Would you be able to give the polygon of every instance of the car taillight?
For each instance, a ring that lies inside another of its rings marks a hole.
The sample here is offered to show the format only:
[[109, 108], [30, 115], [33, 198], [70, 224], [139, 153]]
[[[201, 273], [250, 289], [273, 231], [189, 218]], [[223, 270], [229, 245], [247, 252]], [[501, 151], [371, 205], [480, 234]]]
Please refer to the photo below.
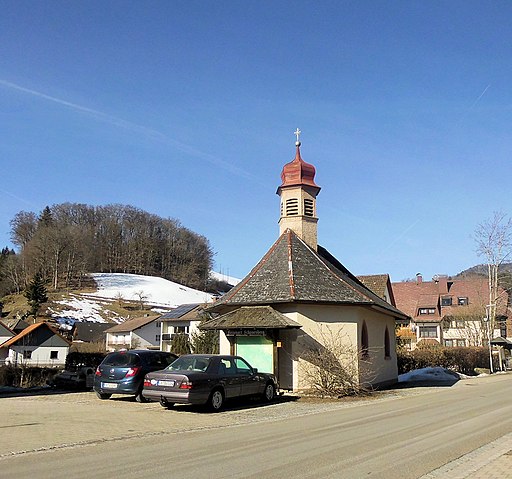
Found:
[[95, 372], [96, 377], [97, 376], [101, 376], [101, 372], [99, 367], [98, 366]]
[[191, 389], [192, 387], [192, 382], [190, 382], [190, 381], [186, 379], [182, 381], [179, 387], [181, 389]]
[[143, 382], [144, 387], [150, 387], [151, 385], [151, 380], [147, 379], [144, 379], [144, 384]]
[[130, 368], [127, 373], [126, 372], [125, 378], [127, 378], [135, 376], [140, 369], [140, 367], [133, 367], [135, 368]]

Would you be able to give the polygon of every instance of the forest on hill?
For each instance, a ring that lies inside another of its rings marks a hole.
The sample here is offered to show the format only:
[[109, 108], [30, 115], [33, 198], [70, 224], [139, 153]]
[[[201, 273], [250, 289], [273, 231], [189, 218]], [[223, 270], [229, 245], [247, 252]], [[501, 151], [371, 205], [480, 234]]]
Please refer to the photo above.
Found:
[[131, 206], [117, 204], [104, 206], [95, 206], [73, 203], [65, 203], [46, 207], [40, 214], [20, 210], [11, 221], [11, 239], [18, 249], [18, 253], [5, 247], [0, 253], [0, 297], [10, 293], [18, 293], [24, 290], [35, 274], [39, 273], [52, 290], [81, 286], [86, 275], [93, 272], [128, 273], [158, 276], [200, 290], [206, 290], [213, 261], [213, 252], [207, 239], [183, 226], [177, 219], [163, 218]]
[[[500, 264], [498, 270], [498, 284], [506, 290], [512, 296], [512, 262]], [[480, 264], [471, 267], [459, 273], [456, 277], [461, 278], [468, 276], [479, 275], [487, 277], [488, 275], [488, 265]]]

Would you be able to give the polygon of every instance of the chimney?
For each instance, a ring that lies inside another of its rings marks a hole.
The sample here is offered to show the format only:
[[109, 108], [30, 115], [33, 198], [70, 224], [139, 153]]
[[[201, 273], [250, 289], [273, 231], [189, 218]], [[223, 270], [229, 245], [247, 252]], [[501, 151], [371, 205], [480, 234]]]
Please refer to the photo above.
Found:
[[436, 282], [438, 283], [438, 288], [439, 294], [444, 294], [448, 293], [448, 276], [446, 275], [436, 275], [438, 279]]
[[417, 284], [421, 284], [423, 281], [422, 275], [421, 273], [417, 273], [416, 276], [416, 280]]

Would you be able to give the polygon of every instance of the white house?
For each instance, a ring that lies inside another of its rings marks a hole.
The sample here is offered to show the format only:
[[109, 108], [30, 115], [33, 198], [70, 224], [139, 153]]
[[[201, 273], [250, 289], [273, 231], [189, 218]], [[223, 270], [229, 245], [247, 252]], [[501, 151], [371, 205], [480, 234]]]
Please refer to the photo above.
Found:
[[162, 315], [159, 319], [161, 323], [161, 350], [170, 352], [172, 340], [175, 334], [184, 334], [190, 337], [194, 332], [199, 332], [198, 327], [202, 319], [200, 315], [203, 310], [204, 305], [197, 303], [193, 303], [191, 304], [184, 304]]
[[161, 329], [160, 315], [151, 314], [147, 314], [142, 317], [135, 318], [114, 326], [105, 331], [106, 337], [106, 347], [107, 351], [113, 351], [121, 349], [160, 349]]
[[8, 364], [32, 366], [63, 366], [69, 351], [70, 342], [64, 338], [51, 326], [44, 322], [29, 325], [21, 332], [4, 342], [0, 346], [0, 360]]

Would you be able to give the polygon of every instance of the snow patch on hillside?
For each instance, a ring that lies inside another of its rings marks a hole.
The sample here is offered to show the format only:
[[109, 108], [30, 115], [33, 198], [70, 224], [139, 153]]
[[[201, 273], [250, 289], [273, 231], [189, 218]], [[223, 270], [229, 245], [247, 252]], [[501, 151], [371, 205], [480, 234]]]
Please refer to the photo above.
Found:
[[125, 319], [109, 309], [102, 307], [109, 304], [109, 302], [93, 299], [86, 298], [82, 295], [70, 294], [69, 299], [54, 302], [64, 307], [58, 311], [50, 309], [52, 316], [61, 323], [68, 322], [72, 324], [75, 321], [108, 322], [123, 322]]
[[241, 280], [241, 279], [230, 276], [225, 274], [212, 271], [211, 270], [210, 275], [213, 279], [214, 279], [218, 281], [222, 281], [232, 286], [234, 286], [238, 284]]
[[55, 302], [63, 308], [60, 310], [50, 310], [51, 315], [59, 322], [89, 321], [98, 322], [112, 322], [119, 323], [127, 320], [104, 306], [115, 300], [122, 299], [128, 301], [138, 301], [143, 296], [145, 305], [158, 312], [166, 311], [183, 304], [212, 302], [215, 298], [211, 295], [162, 278], [131, 274], [113, 273], [99, 273], [91, 275], [97, 283], [97, 291], [92, 293], [70, 294], [69, 299]]
[[98, 290], [93, 293], [87, 293], [87, 295], [102, 298], [117, 299], [121, 297], [126, 300], [137, 301], [141, 293], [146, 298], [145, 303], [153, 306], [176, 307], [182, 304], [193, 303], [205, 303], [213, 301], [213, 296], [205, 292], [199, 291], [159, 277], [155, 277], [131, 274], [117, 273], [96, 273], [91, 275], [97, 283]]

